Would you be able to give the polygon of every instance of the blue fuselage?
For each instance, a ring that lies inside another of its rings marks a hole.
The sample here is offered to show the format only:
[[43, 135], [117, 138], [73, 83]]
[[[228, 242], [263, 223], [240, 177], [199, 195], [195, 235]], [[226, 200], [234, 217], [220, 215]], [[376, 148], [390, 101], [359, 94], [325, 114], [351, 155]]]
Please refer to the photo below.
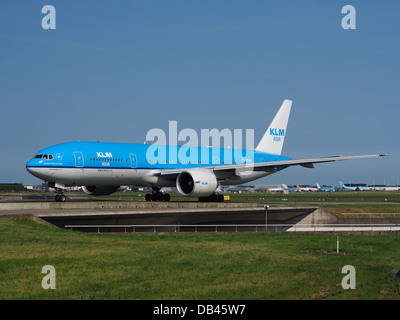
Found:
[[[41, 150], [27, 163], [26, 167], [29, 172], [39, 178], [46, 181], [77, 185], [120, 185], [124, 184], [149, 185], [163, 184], [170, 186], [171, 182], [167, 184], [161, 179], [152, 177], [151, 173], [162, 170], [174, 169], [208, 168], [233, 164], [244, 164], [284, 160], [291, 159], [283, 156], [270, 154], [252, 150], [238, 149], [192, 147], [182, 146], [154, 145], [98, 142], [69, 142], [52, 146]], [[237, 179], [231, 184], [238, 184], [260, 178], [273, 172], [256, 172], [242, 180]]]

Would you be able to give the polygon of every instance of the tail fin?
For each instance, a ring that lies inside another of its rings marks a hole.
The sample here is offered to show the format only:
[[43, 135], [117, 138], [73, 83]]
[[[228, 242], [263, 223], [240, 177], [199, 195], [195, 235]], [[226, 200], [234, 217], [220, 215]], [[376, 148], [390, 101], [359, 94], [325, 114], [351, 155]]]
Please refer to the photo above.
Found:
[[280, 155], [282, 151], [288, 121], [291, 109], [292, 101], [290, 100], [284, 100], [279, 110], [275, 116], [267, 130], [257, 146], [255, 150], [258, 151], [270, 153]]

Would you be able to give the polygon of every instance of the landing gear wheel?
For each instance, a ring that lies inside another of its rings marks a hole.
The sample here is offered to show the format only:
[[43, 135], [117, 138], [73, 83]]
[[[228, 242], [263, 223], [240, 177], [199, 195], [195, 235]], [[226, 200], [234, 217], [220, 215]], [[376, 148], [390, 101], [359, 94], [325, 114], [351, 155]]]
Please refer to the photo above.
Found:
[[56, 189], [56, 193], [57, 193], [55, 197], [55, 201], [58, 202], [64, 202], [66, 201], [66, 197], [63, 193], [63, 190], [61, 189]]
[[63, 194], [57, 194], [55, 197], [55, 201], [58, 202], [65, 202], [66, 200], [66, 196]]
[[214, 193], [207, 197], [199, 197], [199, 202], [224, 202], [224, 196], [222, 194], [218, 194]]
[[151, 196], [151, 200], [154, 201], [158, 201], [158, 194], [157, 193], [153, 193]]
[[147, 193], [145, 196], [145, 200], [148, 202], [149, 201], [170, 201], [170, 195], [167, 193], [163, 193], [158, 190], [156, 192], [149, 194], [151, 193]]

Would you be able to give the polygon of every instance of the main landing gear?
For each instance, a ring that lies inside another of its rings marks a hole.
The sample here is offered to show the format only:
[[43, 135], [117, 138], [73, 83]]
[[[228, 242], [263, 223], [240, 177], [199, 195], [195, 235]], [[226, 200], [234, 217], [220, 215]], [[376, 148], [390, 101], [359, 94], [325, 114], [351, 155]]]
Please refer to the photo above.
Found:
[[168, 193], [164, 193], [160, 192], [160, 188], [153, 187], [153, 192], [151, 193], [147, 193], [145, 196], [145, 200], [148, 201], [170, 201], [170, 196]]
[[57, 202], [65, 202], [67, 198], [66, 197], [63, 192], [64, 189], [59, 187], [64, 185], [62, 185], [57, 183], [52, 182], [48, 182], [48, 187], [50, 188], [54, 188], [56, 193], [55, 200]]
[[56, 188], [56, 193], [57, 193], [55, 197], [55, 201], [58, 202], [65, 202], [66, 200], [66, 196], [64, 194], [62, 189]]
[[207, 197], [199, 197], [199, 202], [224, 202], [224, 196], [221, 194], [214, 193]]

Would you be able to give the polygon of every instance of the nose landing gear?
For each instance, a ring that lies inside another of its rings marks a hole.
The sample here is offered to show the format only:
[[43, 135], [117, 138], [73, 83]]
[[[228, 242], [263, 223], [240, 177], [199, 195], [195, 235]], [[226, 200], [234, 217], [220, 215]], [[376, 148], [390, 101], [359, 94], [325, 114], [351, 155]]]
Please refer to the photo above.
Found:
[[61, 187], [64, 187], [64, 185], [57, 183], [51, 182], [49, 182], [47, 183], [49, 188], [54, 188], [56, 193], [55, 200], [57, 202], [65, 202], [67, 198], [66, 197], [63, 192], [65, 190]]
[[56, 188], [56, 193], [57, 193], [55, 197], [55, 201], [58, 202], [65, 202], [66, 200], [66, 196], [64, 194], [62, 189]]

